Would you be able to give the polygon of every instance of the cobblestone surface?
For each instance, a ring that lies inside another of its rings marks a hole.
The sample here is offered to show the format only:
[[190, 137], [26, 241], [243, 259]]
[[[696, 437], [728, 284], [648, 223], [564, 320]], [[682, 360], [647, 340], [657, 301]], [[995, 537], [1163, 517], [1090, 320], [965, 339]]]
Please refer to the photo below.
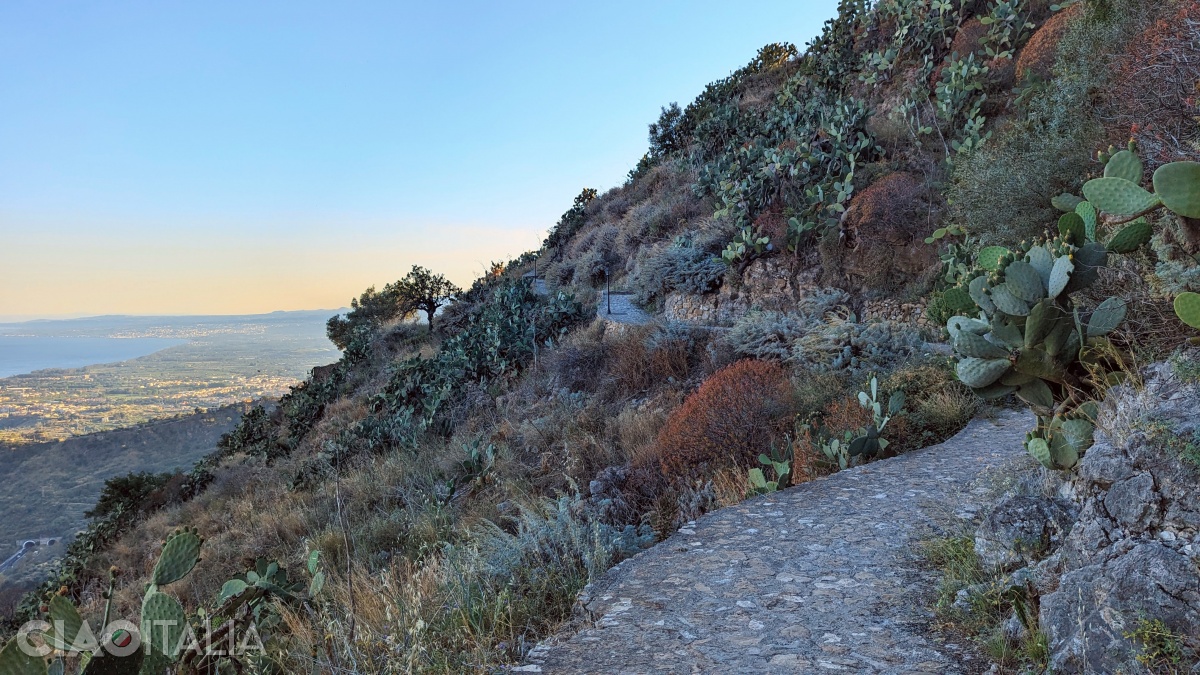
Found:
[[971, 520], [985, 504], [990, 490], [980, 474], [1021, 457], [1023, 436], [1033, 420], [1024, 413], [1002, 412], [994, 420], [974, 420], [963, 432], [943, 444], [860, 467], [706, 515], [653, 548], [618, 565], [585, 590], [579, 601], [588, 620], [577, 634], [561, 634], [534, 649], [518, 671], [552, 673], [968, 673], [985, 671], [989, 665], [969, 646], [944, 643], [930, 634], [927, 606], [935, 579], [918, 568], [919, 540], [959, 519]]

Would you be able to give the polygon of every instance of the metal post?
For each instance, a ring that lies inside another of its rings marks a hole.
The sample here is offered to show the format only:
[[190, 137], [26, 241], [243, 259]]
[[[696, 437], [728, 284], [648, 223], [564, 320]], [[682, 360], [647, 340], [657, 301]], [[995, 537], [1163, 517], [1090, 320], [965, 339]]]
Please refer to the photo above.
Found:
[[605, 267], [606, 283], [607, 314], [610, 315], [612, 314], [611, 307], [611, 292], [610, 279], [609, 268]]

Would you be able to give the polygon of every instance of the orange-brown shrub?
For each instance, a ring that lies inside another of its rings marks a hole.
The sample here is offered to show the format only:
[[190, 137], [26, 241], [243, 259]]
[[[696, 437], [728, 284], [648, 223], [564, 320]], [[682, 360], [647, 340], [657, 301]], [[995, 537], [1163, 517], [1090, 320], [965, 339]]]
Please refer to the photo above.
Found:
[[645, 392], [669, 380], [681, 381], [687, 378], [690, 369], [689, 362], [690, 351], [689, 344], [682, 340], [657, 340], [652, 347], [650, 339], [656, 328], [652, 327], [631, 328], [611, 342], [609, 372], [618, 391], [629, 396]]
[[871, 412], [865, 409], [853, 395], [830, 403], [823, 411], [821, 417], [821, 428], [831, 438], [840, 438], [848, 431], [855, 432], [873, 423], [873, 418]]
[[1200, 138], [1200, 126], [1195, 122], [1200, 115], [1200, 2], [1180, 2], [1175, 12], [1165, 12], [1127, 45], [1124, 53], [1116, 60], [1112, 88], [1105, 98], [1102, 114], [1113, 140], [1120, 144], [1130, 133], [1136, 139], [1150, 171], [1161, 164], [1181, 160], [1200, 160], [1200, 152], [1195, 144]]
[[688, 477], [705, 468], [711, 470], [730, 465], [748, 466], [757, 464], [757, 454], [769, 451], [773, 441], [777, 441], [791, 424], [795, 411], [794, 395], [784, 369], [776, 363], [743, 359], [719, 371], [710, 378], [669, 417], [658, 437], [663, 473], [670, 477]]
[[913, 174], [898, 172], [886, 175], [855, 195], [843, 217], [839, 228], [840, 260], [835, 261], [831, 255], [825, 261], [827, 274], [833, 278], [848, 278], [856, 285], [871, 289], [895, 291], [898, 287], [921, 276], [940, 264], [935, 248], [924, 244], [924, 237], [935, 228], [939, 215], [935, 197], [926, 184]]
[[1081, 11], [1081, 5], [1074, 5], [1068, 9], [1058, 12], [1042, 25], [1033, 35], [1020, 53], [1016, 65], [1016, 79], [1020, 81], [1031, 75], [1041, 79], [1049, 79], [1057, 56], [1058, 45], [1070, 21]]

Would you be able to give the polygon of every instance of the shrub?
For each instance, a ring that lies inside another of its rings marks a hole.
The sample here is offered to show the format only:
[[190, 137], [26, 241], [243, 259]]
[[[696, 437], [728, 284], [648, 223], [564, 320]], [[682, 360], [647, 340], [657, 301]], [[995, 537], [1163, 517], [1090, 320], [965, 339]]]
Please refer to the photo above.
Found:
[[1081, 8], [1077, 5], [1055, 15], [1035, 32], [1021, 52], [1016, 64], [1016, 76], [1019, 81], [1031, 77], [1045, 79], [1049, 77], [1057, 55], [1057, 46], [1072, 19]]
[[1062, 192], [1078, 193], [1079, 184], [1092, 166], [1091, 153], [1102, 144], [1104, 133], [1095, 116], [1095, 93], [1109, 88], [1112, 75], [1110, 52], [1113, 45], [1126, 44], [1153, 4], [1132, 0], [1113, 0], [1105, 3], [1088, 3], [1067, 25], [1058, 44], [1051, 86], [1032, 89], [1025, 118], [997, 130], [992, 139], [978, 150], [957, 158], [946, 194], [952, 222], [962, 225], [984, 244], [1009, 243], [1036, 236], [1059, 217], [1049, 201]]
[[783, 369], [778, 364], [744, 359], [714, 374], [669, 417], [659, 435], [662, 469], [668, 477], [688, 477], [705, 468], [711, 471], [731, 464], [745, 467], [755, 465], [758, 454], [768, 451], [788, 427], [795, 412], [794, 397]]
[[1127, 43], [1125, 53], [1117, 58], [1111, 95], [1102, 106], [1103, 117], [1112, 137], [1121, 138], [1132, 129], [1150, 171], [1163, 163], [1180, 160], [1200, 160], [1200, 126], [1195, 122], [1200, 113], [1200, 91], [1196, 88], [1200, 77], [1200, 7], [1194, 2], [1178, 2], [1174, 12], [1161, 16]]
[[791, 360], [795, 343], [812, 331], [818, 330], [826, 323], [826, 314], [839, 308], [844, 308], [850, 296], [842, 290], [829, 288], [817, 290], [805, 295], [789, 312], [765, 311], [753, 311], [739, 319], [723, 339], [741, 356], [762, 359], [773, 358], [786, 361]]
[[648, 305], [670, 292], [676, 290], [693, 294], [705, 294], [716, 290], [723, 280], [727, 267], [714, 252], [694, 246], [688, 238], [679, 238], [671, 245], [657, 249], [652, 249], [640, 255], [630, 285], [634, 288], [639, 304]]
[[609, 365], [609, 373], [618, 392], [625, 395], [636, 395], [668, 382], [680, 383], [686, 379], [690, 371], [693, 352], [697, 351], [698, 337], [686, 328], [659, 327], [655, 326], [626, 331], [610, 343], [612, 359]]
[[86, 517], [102, 519], [117, 511], [134, 513], [140, 511], [145, 503], [151, 495], [162, 488], [176, 474], [168, 473], [154, 474], [146, 472], [140, 472], [112, 478], [106, 480], [100, 497], [95, 507], [85, 513]]

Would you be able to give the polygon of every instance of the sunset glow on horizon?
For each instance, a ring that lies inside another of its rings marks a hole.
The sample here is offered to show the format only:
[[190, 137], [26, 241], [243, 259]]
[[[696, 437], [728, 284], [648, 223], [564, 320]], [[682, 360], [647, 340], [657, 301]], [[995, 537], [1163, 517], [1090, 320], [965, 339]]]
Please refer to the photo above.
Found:
[[368, 286], [383, 286], [420, 263], [467, 287], [488, 265], [536, 248], [582, 187], [617, 187], [647, 149], [646, 129], [666, 103], [688, 103], [712, 81], [747, 63], [762, 44], [784, 40], [803, 45], [837, 9], [835, 0], [810, 3], [767, 3], [755, 10], [772, 20], [744, 20], [747, 5], [678, 2], [566, 6], [555, 3], [366, 3], [353, 6], [300, 2], [170, 4], [145, 2], [84, 4], [16, 0], [0, 6], [0, 200], [0, 319], [90, 314], [236, 314], [345, 306]]

